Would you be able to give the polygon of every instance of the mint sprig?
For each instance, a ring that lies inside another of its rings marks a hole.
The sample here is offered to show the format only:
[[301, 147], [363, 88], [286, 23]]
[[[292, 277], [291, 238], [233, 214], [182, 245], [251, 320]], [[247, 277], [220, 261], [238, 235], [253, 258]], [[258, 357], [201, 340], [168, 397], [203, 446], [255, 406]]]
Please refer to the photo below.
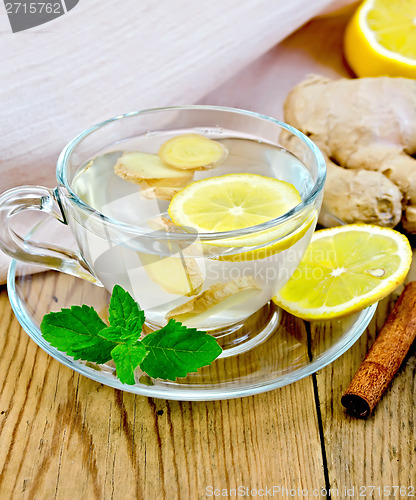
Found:
[[174, 380], [178, 377], [184, 377], [190, 372], [195, 372], [202, 366], [210, 364], [222, 351], [216, 340], [211, 336], [194, 328], [188, 328], [179, 322], [171, 319], [166, 326], [159, 330], [149, 334], [142, 340], [142, 344], [148, 349], [148, 353], [139, 367], [151, 377]]
[[113, 289], [109, 307], [109, 322], [111, 326], [117, 327], [121, 327], [131, 332], [132, 336], [137, 335], [137, 339], [140, 337], [145, 319], [144, 311], [140, 309], [139, 305], [134, 300], [129, 293], [117, 284]]
[[138, 366], [151, 377], [172, 380], [196, 371], [201, 367], [211, 364], [223, 351], [213, 337], [205, 332], [190, 328], [177, 321], [171, 319], [166, 326], [143, 337], [142, 329], [145, 319], [145, 314], [127, 291], [117, 284], [113, 289], [109, 307], [108, 326], [99, 316], [93, 307], [85, 306], [73, 306], [69, 309], [63, 309], [59, 312], [52, 312], [45, 315], [40, 326], [43, 337], [54, 347], [78, 360], [102, 364], [112, 359], [115, 363], [117, 376], [122, 383], [135, 385], [135, 371]]
[[114, 348], [111, 354], [116, 366], [117, 375], [121, 382], [126, 384], [133, 385], [135, 384], [134, 372], [138, 365], [143, 361], [147, 354], [146, 348], [142, 345], [141, 341], [134, 344], [121, 344]]
[[73, 306], [69, 309], [63, 309], [59, 312], [52, 312], [44, 316], [41, 325], [41, 332], [43, 336], [48, 342], [59, 350], [65, 352], [76, 360], [80, 359], [101, 364], [111, 360], [111, 352], [117, 344], [112, 340], [101, 334], [108, 327], [101, 319], [95, 310], [91, 307], [84, 305], [82, 306]]

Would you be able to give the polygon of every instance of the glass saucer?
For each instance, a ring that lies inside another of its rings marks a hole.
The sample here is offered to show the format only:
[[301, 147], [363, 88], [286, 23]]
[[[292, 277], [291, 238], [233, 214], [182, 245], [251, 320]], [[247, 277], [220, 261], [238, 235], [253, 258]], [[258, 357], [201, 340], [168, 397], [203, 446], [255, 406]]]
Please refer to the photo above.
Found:
[[[35, 267], [13, 260], [10, 265], [8, 277], [8, 294], [15, 315], [29, 336], [45, 351], [61, 363], [95, 381], [125, 391], [157, 398], [194, 401], [201, 400], [217, 400], [247, 396], [268, 391], [294, 382], [319, 370], [335, 360], [355, 343], [368, 325], [376, 309], [376, 304], [358, 313], [339, 320], [309, 323], [283, 312], [274, 332], [263, 342], [242, 354], [218, 359], [211, 365], [176, 381], [153, 380], [141, 373], [137, 373], [136, 384], [132, 386], [122, 384], [114, 375], [114, 365], [110, 363], [98, 366], [75, 360], [52, 347], [41, 335], [40, 324], [45, 314], [75, 305], [87, 304], [94, 307], [104, 317], [108, 308], [109, 294], [105, 289], [78, 278], [41, 268], [45, 272], [33, 273]], [[54, 234], [50, 227], [53, 223], [50, 219], [34, 226], [30, 234], [33, 240], [38, 235], [43, 242], [45, 233]], [[251, 324], [261, 324], [261, 316], [276, 306], [268, 304], [265, 310], [258, 311], [250, 319]]]

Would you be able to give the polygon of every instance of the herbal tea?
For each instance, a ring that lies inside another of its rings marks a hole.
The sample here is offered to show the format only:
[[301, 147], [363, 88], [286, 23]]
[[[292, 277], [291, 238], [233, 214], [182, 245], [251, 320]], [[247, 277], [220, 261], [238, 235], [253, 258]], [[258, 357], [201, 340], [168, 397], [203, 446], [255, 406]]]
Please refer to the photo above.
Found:
[[[118, 142], [105, 148], [80, 168], [72, 183], [73, 190], [83, 201], [106, 216], [119, 222], [136, 226], [143, 230], [143, 236], [127, 238], [121, 241], [109, 233], [107, 239], [91, 231], [77, 233], [78, 244], [87, 261], [93, 263], [95, 273], [110, 292], [115, 282], [129, 291], [145, 311], [149, 326], [160, 326], [173, 317], [188, 325], [207, 330], [220, 329], [241, 322], [265, 305], [280, 289], [296, 269], [314, 230], [316, 219], [316, 209], [305, 210], [294, 220], [259, 231], [244, 233], [244, 228], [257, 225], [285, 214], [300, 202], [312, 188], [313, 180], [305, 165], [285, 149], [263, 142], [258, 138], [220, 129], [194, 129], [151, 133]], [[242, 234], [205, 240], [201, 234], [220, 233], [231, 230], [243, 230]], [[154, 238], [158, 231], [164, 237]]]

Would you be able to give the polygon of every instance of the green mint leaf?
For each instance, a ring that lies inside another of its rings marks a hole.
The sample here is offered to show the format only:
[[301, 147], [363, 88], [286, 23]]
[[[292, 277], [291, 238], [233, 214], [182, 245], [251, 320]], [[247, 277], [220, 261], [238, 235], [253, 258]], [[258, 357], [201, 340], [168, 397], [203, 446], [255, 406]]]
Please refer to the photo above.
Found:
[[166, 326], [159, 330], [145, 336], [141, 342], [149, 352], [140, 365], [140, 368], [151, 377], [172, 380], [177, 378], [186, 376], [188, 373], [197, 371], [200, 367], [211, 364], [219, 355], [222, 351], [216, 340], [205, 332], [199, 331], [194, 328], [188, 328], [175, 320], [171, 319]]
[[119, 285], [115, 285], [113, 289], [109, 307], [109, 322], [111, 326], [124, 328], [136, 334], [138, 339], [140, 336], [145, 319], [144, 311], [141, 310], [138, 304], [134, 300], [132, 296]]
[[142, 345], [141, 341], [134, 344], [120, 344], [111, 351], [111, 355], [116, 365], [117, 376], [122, 383], [131, 385], [135, 384], [134, 372], [138, 365], [145, 359], [147, 352], [146, 348]]
[[134, 372], [139, 365], [147, 377], [174, 380], [209, 364], [217, 358], [222, 350], [213, 337], [194, 328], [188, 328], [173, 319], [163, 328], [148, 335], [140, 342], [140, 338], [145, 318], [144, 313], [128, 292], [117, 284], [113, 290], [109, 310], [110, 327], [106, 325], [93, 308], [85, 305], [46, 314], [43, 319], [40, 327], [43, 337], [53, 346], [71, 356], [76, 360], [81, 359], [90, 363], [103, 364], [113, 359], [116, 365], [117, 376], [123, 384], [135, 384]]
[[141, 311], [142, 315], [141, 315], [137, 318], [133, 318], [127, 321], [126, 330], [130, 332], [130, 335], [131, 339], [138, 340], [140, 337], [142, 333], [142, 328], [145, 321], [145, 316], [143, 311]]
[[136, 333], [124, 328], [120, 327], [113, 327], [111, 326], [106, 328], [100, 332], [100, 336], [112, 342], [119, 344], [130, 343], [137, 342], [138, 338]]
[[112, 341], [100, 336], [100, 332], [107, 328], [107, 326], [98, 315], [94, 308], [84, 305], [82, 306], [73, 306], [69, 309], [63, 309], [59, 312], [52, 312], [44, 316], [40, 327], [43, 337], [54, 347], [61, 351], [65, 352], [76, 360], [80, 359], [101, 364], [111, 360], [111, 352], [117, 344]]

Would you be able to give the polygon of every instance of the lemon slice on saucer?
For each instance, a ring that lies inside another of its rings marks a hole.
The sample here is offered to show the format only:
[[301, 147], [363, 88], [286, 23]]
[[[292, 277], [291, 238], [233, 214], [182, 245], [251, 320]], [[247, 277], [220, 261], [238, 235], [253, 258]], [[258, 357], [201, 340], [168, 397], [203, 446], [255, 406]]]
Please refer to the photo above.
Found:
[[314, 233], [312, 240], [299, 266], [287, 283], [273, 299], [277, 305], [296, 316], [309, 320], [320, 319], [331, 319], [348, 315], [375, 303], [387, 295], [403, 282], [410, 267], [412, 256], [412, 252], [408, 239], [400, 233], [389, 228], [362, 224], [355, 224], [321, 230]]
[[361, 5], [350, 20], [345, 33], [344, 48], [346, 59], [358, 77], [385, 76], [399, 76], [411, 78], [416, 78], [416, 0], [405, 0], [398, 2], [390, 0], [366, 0]]
[[[224, 232], [258, 225], [285, 214], [301, 202], [301, 198], [296, 188], [291, 184], [284, 181], [255, 174], [241, 173], [213, 177], [194, 182], [175, 195], [169, 206], [168, 212], [173, 222], [178, 226], [191, 227], [202, 233]], [[308, 209], [298, 217], [281, 224], [276, 227], [246, 235], [209, 241], [211, 245], [222, 247], [255, 247], [263, 245], [259, 248], [220, 256], [219, 260], [240, 261], [264, 258], [273, 253], [288, 248], [301, 238], [316, 220], [316, 212]]]

